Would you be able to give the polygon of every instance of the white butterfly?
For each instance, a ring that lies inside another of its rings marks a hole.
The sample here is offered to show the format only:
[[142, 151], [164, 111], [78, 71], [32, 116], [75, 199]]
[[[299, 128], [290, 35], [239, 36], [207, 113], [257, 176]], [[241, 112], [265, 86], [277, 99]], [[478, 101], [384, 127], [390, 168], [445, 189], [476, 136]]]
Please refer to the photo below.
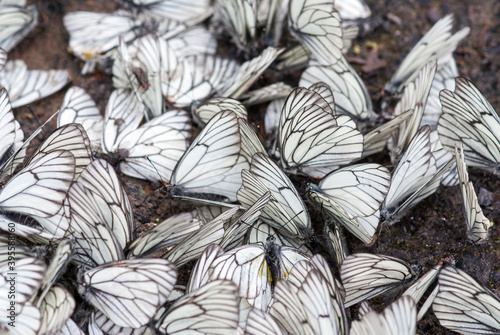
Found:
[[464, 151], [465, 160], [468, 165], [493, 170], [497, 170], [500, 163], [500, 118], [491, 105], [472, 82], [463, 78], [457, 78], [456, 83], [455, 92], [444, 90], [440, 93], [440, 98], [443, 108], [443, 112], [438, 124], [438, 131], [441, 142], [444, 148], [450, 152], [453, 152], [456, 142], [462, 142]]
[[246, 323], [245, 334], [252, 335], [286, 335], [285, 331], [279, 326], [277, 322], [272, 316], [265, 312], [254, 308], [249, 312]]
[[6, 88], [10, 96], [12, 107], [15, 108], [25, 105], [50, 95], [62, 89], [69, 81], [69, 73], [65, 70], [28, 70], [26, 64], [21, 60], [11, 60], [6, 63], [4, 69], [0, 71], [0, 85]]
[[200, 133], [177, 163], [169, 183], [172, 187], [171, 194], [176, 195], [203, 194], [214, 194], [226, 197], [231, 201], [236, 201], [236, 193], [241, 184], [241, 170], [248, 167], [248, 163], [241, 153], [241, 140], [237, 116], [232, 111], [224, 111], [215, 115]]
[[343, 0], [337, 0], [334, 5], [336, 10], [338, 11], [343, 21], [349, 21], [369, 18], [371, 15], [371, 11], [368, 5], [362, 0], [349, 1]]
[[3, 49], [0, 48], [0, 71], [2, 71], [7, 61], [8, 55], [7, 57], [7, 52]]
[[104, 160], [95, 160], [83, 171], [80, 177], [71, 187], [68, 193], [68, 203], [71, 209], [70, 216], [71, 222], [67, 233], [75, 239], [75, 250], [74, 261], [89, 267], [92, 267], [109, 262], [125, 259], [123, 250], [131, 238], [134, 227], [133, 215], [128, 198], [122, 187], [121, 183], [112, 166]]
[[177, 278], [177, 268], [168, 261], [163, 259], [132, 259], [107, 263], [87, 271], [82, 276], [79, 287], [79, 292], [88, 302], [99, 310], [118, 326], [133, 328], [138, 328], [147, 324], [151, 321], [159, 308], [165, 303], [173, 288]]
[[72, 88], [67, 93], [60, 110], [59, 123], [70, 122], [78, 122], [88, 128], [90, 140], [94, 144], [100, 143], [101, 150], [108, 155], [118, 154], [122, 160], [119, 165], [123, 173], [136, 178], [156, 181], [160, 179], [169, 178], [172, 171], [177, 161], [187, 148], [190, 135], [190, 127], [188, 114], [181, 110], [171, 110], [139, 126], [144, 116], [144, 106], [138, 102], [131, 91], [121, 90], [116, 90], [112, 92], [107, 105], [104, 118], [99, 113], [90, 97], [82, 90], [78, 88]]
[[388, 83], [384, 87], [385, 94], [392, 94], [399, 93], [404, 86], [415, 78], [423, 67], [431, 61], [438, 60], [438, 67], [441, 62], [441, 58], [446, 59], [449, 54], [455, 50], [459, 42], [468, 35], [470, 29], [466, 27], [452, 35], [451, 31], [453, 20], [453, 15], [449, 14], [438, 21], [434, 25], [417, 43], [403, 61]]
[[452, 267], [447, 267], [442, 269], [439, 275], [439, 291], [432, 305], [434, 313], [440, 322], [440, 324], [448, 329], [464, 334], [498, 334], [500, 331], [500, 298], [484, 287], [462, 270]]
[[404, 284], [414, 277], [415, 273], [407, 262], [390, 256], [362, 253], [358, 253], [347, 256], [342, 264], [340, 271], [341, 280], [346, 292], [345, 307], [349, 307], [357, 303], [379, 295]]
[[437, 172], [436, 161], [431, 151], [430, 136], [430, 131], [428, 125], [420, 129], [413, 138], [392, 174], [391, 186], [388, 192], [384, 202], [381, 214], [387, 222], [395, 222], [400, 218], [412, 207], [436, 191], [440, 184], [442, 176], [449, 168], [453, 162], [451, 159], [447, 164]]
[[37, 8], [34, 4], [22, 9], [25, 5], [15, 1], [15, 7], [8, 4], [4, 6], [0, 6], [0, 48], [4, 49], [6, 52], [10, 52], [23, 38], [31, 32], [38, 23], [38, 17], [39, 13]]
[[317, 186], [315, 185], [310, 186], [308, 196], [320, 206], [327, 214], [340, 223], [363, 242], [369, 244], [372, 240], [378, 226], [380, 215], [380, 207], [389, 189], [390, 181], [390, 173], [386, 168], [378, 164], [369, 163], [350, 166], [333, 172], [323, 178]]
[[267, 223], [279, 231], [277, 232], [287, 238], [307, 241], [312, 235], [311, 221], [306, 207], [294, 185], [286, 175], [269, 157], [262, 153], [256, 153], [253, 157], [249, 170], [243, 170], [242, 175], [242, 185], [238, 193], [238, 201], [247, 208], [254, 203], [270, 190], [272, 198], [264, 209], [261, 218]]
[[[315, 91], [315, 86], [309, 89], [298, 88], [291, 92], [286, 101], [281, 114], [278, 132], [278, 148], [280, 153], [281, 163], [285, 170], [292, 173], [302, 172], [315, 178], [320, 178], [340, 165], [346, 164], [361, 156], [363, 141], [362, 134], [350, 125], [351, 120], [347, 116], [335, 117], [334, 104], [330, 105], [322, 96]], [[331, 91], [326, 87], [328, 93], [331, 97]], [[325, 87], [321, 84], [320, 89]]]
[[468, 176], [467, 167], [464, 156], [463, 147], [462, 143], [461, 143], [455, 147], [455, 156], [457, 164], [459, 180], [460, 180], [460, 186], [464, 207], [465, 216], [467, 225], [467, 235], [470, 240], [480, 243], [485, 242], [488, 238], [488, 231], [491, 224], [489, 219], [485, 217], [478, 201], [477, 196], [474, 190], [474, 187]]
[[178, 300], [165, 312], [155, 326], [161, 333], [172, 334], [211, 334], [215, 335], [224, 334], [230, 335], [237, 334], [236, 329], [238, 325], [239, 308], [238, 307], [238, 289], [234, 283], [228, 280], [214, 280], [195, 290]]
[[204, 127], [210, 120], [213, 116], [222, 111], [227, 110], [234, 112], [237, 116], [239, 118], [247, 119], [247, 111], [244, 105], [239, 101], [235, 99], [229, 98], [212, 98], [199, 105], [192, 109], [192, 112], [194, 120], [199, 126]]
[[206, 0], [189, 1], [189, 0], [174, 1], [170, 0], [125, 0], [125, 3], [130, 5], [133, 9], [154, 19], [161, 20], [165, 18], [182, 22], [193, 19], [200, 16], [205, 16], [210, 10], [210, 1]]
[[257, 2], [253, 2], [248, 0], [238, 0], [234, 1], [222, 0], [217, 0], [214, 4], [215, 13], [222, 22], [225, 27], [227, 32], [231, 35], [232, 39], [239, 48], [243, 50], [247, 48], [248, 43], [252, 41], [256, 37], [257, 17]]
[[401, 297], [389, 305], [382, 313], [378, 313], [374, 310], [371, 309], [364, 314], [359, 321], [356, 320], [352, 322], [350, 334], [357, 335], [367, 335], [371, 334], [388, 335], [392, 334], [411, 335], [416, 334], [416, 325], [417, 321], [416, 312], [416, 303], [409, 297]]

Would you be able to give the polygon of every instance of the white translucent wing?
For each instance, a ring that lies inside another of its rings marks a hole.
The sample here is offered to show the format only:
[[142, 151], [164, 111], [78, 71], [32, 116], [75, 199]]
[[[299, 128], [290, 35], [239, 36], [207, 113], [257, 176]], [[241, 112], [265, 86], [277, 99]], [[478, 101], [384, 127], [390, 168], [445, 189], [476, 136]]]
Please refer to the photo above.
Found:
[[379, 152], [383, 150], [387, 144], [388, 140], [392, 135], [395, 132], [410, 119], [412, 115], [412, 110], [404, 112], [400, 115], [376, 128], [368, 133], [364, 135], [363, 153], [362, 157], [364, 158], [371, 155]]
[[286, 102], [280, 121], [278, 137], [278, 145], [281, 155], [281, 162], [285, 169], [291, 172], [301, 171], [315, 178], [324, 176], [322, 172], [317, 170], [326, 168], [333, 169], [339, 165], [346, 164], [361, 156], [363, 143], [362, 135], [359, 131], [348, 126], [337, 126], [337, 121], [329, 111], [324, 109], [319, 105], [309, 104], [293, 113], [287, 113], [287, 104]]
[[3, 166], [7, 161], [14, 153], [16, 149], [16, 126], [14, 116], [10, 102], [8, 94], [5, 88], [0, 89], [0, 133], [2, 137], [2, 144], [0, 144], [0, 165], [3, 169]]
[[240, 164], [240, 137], [237, 117], [233, 112], [225, 111], [215, 115], [197, 137], [178, 162], [169, 183], [173, 186], [172, 194], [211, 193], [227, 197], [232, 201], [236, 200], [236, 192], [241, 184], [240, 172], [236, 173], [235, 169], [244, 168], [246, 164]]
[[290, 86], [282, 82], [278, 82], [267, 86], [247, 92], [240, 97], [243, 103], [248, 106], [262, 103], [281, 98], [285, 98], [289, 95], [293, 88]]
[[220, 18], [222, 22], [236, 44], [241, 49], [245, 49], [249, 41], [255, 37], [257, 24], [256, 11], [256, 7], [251, 4], [257, 4], [252, 1], [246, 0], [227, 1], [229, 0], [217, 0], [215, 3], [215, 9], [216, 13]]
[[212, 98], [197, 106], [192, 112], [194, 120], [201, 126], [203, 126], [207, 124], [213, 116], [222, 111], [226, 110], [230, 110], [236, 114], [238, 118], [242, 118], [247, 119], [247, 111], [244, 105], [239, 101], [235, 99], [227, 98]]
[[348, 255], [342, 264], [340, 271], [341, 280], [346, 292], [345, 306], [349, 307], [359, 302], [379, 295], [403, 284], [415, 276], [413, 271], [408, 263], [404, 261], [390, 256], [361, 253]]
[[84, 169], [92, 162], [92, 155], [90, 147], [90, 141], [83, 127], [79, 124], [74, 123], [61, 126], [54, 131], [33, 153], [28, 162], [28, 164], [48, 154], [56, 151], [65, 150], [71, 152], [75, 159], [75, 180], [78, 179], [83, 169]]
[[55, 335], [86, 335], [71, 318], [69, 318], [63, 326]]
[[451, 52], [449, 55], [442, 58], [439, 65], [432, 84], [422, 118], [421, 126], [428, 125], [430, 126], [432, 130], [436, 129], [439, 118], [442, 112], [441, 113], [442, 106], [439, 97], [441, 90], [446, 89], [451, 91], [455, 89], [455, 78], [459, 76], [457, 65]]
[[127, 246], [128, 254], [127, 258], [132, 258], [140, 256], [146, 256], [175, 244], [188, 235], [200, 229], [201, 225], [201, 221], [195, 217], [193, 212], [188, 212], [175, 215], [167, 219], [138, 237]]
[[74, 178], [75, 168], [75, 157], [68, 151], [59, 150], [47, 154], [32, 162], [12, 178], [9, 181], [2, 189], [0, 193], [0, 208], [2, 211], [19, 213], [30, 216], [44, 218], [48, 218], [57, 214], [61, 208], [69, 188]]
[[27, 66], [24, 61], [20, 60], [9, 60], [5, 65], [3, 71], [0, 71], [0, 85], [6, 88], [9, 94], [11, 101], [17, 99], [23, 89], [27, 79], [28, 73]]
[[104, 152], [108, 153], [112, 153], [116, 151], [118, 145], [125, 136], [138, 128], [144, 116], [145, 110], [144, 105], [137, 100], [133, 92], [129, 90], [117, 89], [112, 92], [110, 96], [106, 107], [104, 119], [103, 133], [101, 145]]
[[202, 254], [191, 271], [191, 274], [188, 283], [186, 287], [186, 294], [188, 294], [195, 291], [204, 285], [208, 280], [208, 271], [213, 261], [219, 256], [224, 253], [223, 249], [217, 244], [214, 244], [207, 247]]
[[433, 303], [433, 310], [441, 325], [451, 330], [464, 334], [498, 334], [500, 331], [500, 299], [490, 291], [482, 286], [470, 276], [462, 270], [451, 267], [447, 267], [442, 269], [439, 275], [439, 291]]
[[238, 323], [239, 310], [238, 305], [238, 290], [233, 282], [226, 280], [217, 280], [206, 284], [200, 288], [178, 300], [165, 312], [165, 316], [158, 322], [157, 328], [160, 332], [168, 334], [211, 334], [215, 335], [224, 334], [228, 335], [235, 334]]
[[246, 325], [245, 334], [250, 335], [285, 335], [284, 331], [278, 324], [272, 316], [265, 312], [258, 309], [252, 309], [248, 315]]
[[405, 85], [403, 95], [401, 99], [396, 106], [393, 113], [395, 115], [400, 115], [409, 110], [413, 110], [411, 118], [400, 126], [397, 135], [392, 137], [393, 142], [391, 144], [390, 149], [391, 159], [393, 163], [397, 162], [402, 152], [408, 145], [417, 132], [420, 126], [424, 110], [431, 87], [437, 68], [436, 62], [430, 62], [421, 69], [416, 79], [413, 81]]
[[416, 333], [416, 303], [409, 297], [402, 297], [394, 302], [389, 306], [380, 314], [373, 310], [371, 310], [364, 315], [359, 321], [352, 321], [350, 334], [357, 335], [382, 334], [391, 334], [412, 335]]
[[39, 334], [51, 334], [59, 331], [73, 313], [76, 304], [74, 298], [68, 290], [62, 286], [56, 285], [50, 289], [45, 297], [41, 302], [40, 306], [41, 322], [39, 332]]
[[[99, 311], [94, 311], [90, 316], [88, 327], [88, 331], [89, 335], [154, 335], [155, 333], [151, 325], [147, 325], [142, 327], [136, 328], [121, 327], [112, 322], [106, 315]], [[158, 315], [164, 308], [163, 306], [155, 317], [155, 320]]]
[[22, 307], [16, 310], [15, 315], [16, 322], [14, 327], [6, 326], [10, 321], [6, 316], [2, 315], [0, 318], [0, 330], [3, 331], [6, 327], [8, 330], [7, 335], [37, 335], [40, 326], [41, 320], [40, 322], [41, 315], [39, 309], [33, 305], [30, 302], [26, 302]]
[[126, 12], [104, 13], [79, 11], [67, 13], [63, 18], [63, 23], [70, 36], [69, 45], [71, 52], [81, 59], [86, 61], [95, 62], [96, 57], [118, 46], [120, 35], [126, 43], [136, 38], [143, 23], [138, 19]]
[[430, 144], [430, 131], [428, 127], [422, 127], [414, 137], [400, 160], [400, 162], [392, 174], [391, 186], [383, 205], [382, 215], [387, 219], [391, 218], [403, 201], [428, 181], [435, 175], [437, 169], [434, 156], [432, 154]]
[[238, 193], [238, 200], [244, 207], [249, 207], [270, 190], [272, 198], [263, 211], [264, 215], [262, 217], [266, 222], [280, 231], [280, 233], [290, 235], [299, 239], [308, 236], [311, 232], [311, 221], [305, 205], [302, 200], [295, 187], [283, 171], [264, 154], [258, 153], [254, 155], [251, 163], [250, 170], [243, 170], [242, 175], [243, 184]]
[[100, 147], [103, 122], [103, 117], [92, 98], [87, 94], [85, 90], [77, 86], [73, 86], [67, 91], [62, 104], [60, 108], [57, 123], [58, 127], [71, 123], [80, 123], [86, 131], [91, 143], [92, 147]]
[[464, 147], [464, 152], [466, 163], [470, 166], [474, 166], [484, 168], [496, 168], [500, 162], [500, 142], [498, 139], [500, 132], [500, 119], [498, 115], [491, 105], [473, 83], [463, 78], [457, 78], [455, 92], [444, 90], [440, 93], [440, 98], [443, 108], [443, 112], [438, 124], [438, 130], [443, 147], [448, 151], [453, 152], [456, 142], [462, 142]]
[[392, 94], [398, 92], [405, 83], [414, 79], [422, 67], [430, 61], [437, 60], [455, 50], [458, 44], [471, 30], [467, 27], [462, 29], [454, 34], [451, 34], [451, 30], [453, 21], [453, 15], [449, 14], [441, 19], [421, 38], [410, 52], [405, 58], [389, 82], [385, 86], [384, 90], [388, 93]]
[[[11, 293], [11, 285], [15, 284], [15, 299], [16, 305], [15, 310], [19, 311], [22, 307], [38, 289], [40, 287], [46, 267], [45, 263], [41, 260], [34, 257], [24, 257], [3, 263], [0, 267], [1, 272], [0, 279], [1, 306], [7, 309], [6, 305], [10, 305], [8, 297]], [[7, 316], [5, 312], [2, 318]], [[12, 282], [13, 278], [15, 283]]]
[[217, 92], [217, 96], [224, 97], [230, 97], [236, 99], [244, 93], [262, 74], [283, 50], [281, 50], [276, 48], [268, 47], [258, 56], [242, 64], [236, 74], [225, 83]]
[[189, 146], [189, 140], [191, 136], [191, 129], [188, 114], [182, 110], [170, 110], [144, 124], [139, 128], [128, 133], [126, 136], [122, 137], [117, 149], [125, 161], [120, 163], [120, 171], [125, 174], [137, 178], [155, 181], [162, 180], [169, 180], [173, 170], [177, 162]]
[[485, 242], [488, 238], [488, 232], [490, 225], [490, 220], [484, 216], [483, 212], [479, 204], [477, 196], [472, 183], [469, 179], [463, 151], [463, 147], [461, 143], [455, 149], [455, 156], [457, 164], [459, 180], [460, 180], [460, 187], [464, 206], [464, 210], [467, 226], [467, 235], [470, 240], [480, 243]]
[[[363, 241], [363, 242], [368, 243], [372, 240], [379, 223], [379, 210], [384, 199], [389, 189], [390, 181], [390, 173], [386, 168], [380, 165], [371, 163], [350, 166], [333, 172], [322, 179], [318, 186], [317, 190], [313, 187], [310, 192], [320, 192], [329, 199], [324, 208], [332, 216]], [[349, 220], [345, 220], [346, 214], [338, 210], [329, 211], [331, 202], [335, 203], [348, 213]], [[323, 197], [317, 197], [318, 201]], [[320, 205], [324, 202], [320, 201]]]
[[274, 290], [273, 301], [269, 307], [268, 311], [287, 332], [293, 334], [302, 334], [307, 335], [315, 333], [308, 321], [307, 317], [307, 313], [297, 294], [290, 284], [283, 280], [277, 283]]
[[177, 278], [177, 271], [175, 266], [165, 259], [134, 259], [108, 263], [85, 272], [79, 287], [79, 292], [91, 304], [102, 312], [116, 324], [123, 327], [137, 328], [145, 325], [151, 321], [159, 308], [166, 302]]
[[30, 5], [29, 7], [23, 8], [16, 6], [10, 6], [0, 7], [0, 48], [1, 48], [8, 52], [12, 50], [25, 36], [31, 32], [38, 23], [38, 8], [34, 5]]
[[328, 66], [319, 64], [316, 62], [310, 62], [309, 67], [303, 72], [298, 85], [307, 87], [313, 84], [321, 81], [328, 85], [334, 93], [337, 113], [348, 114], [356, 120], [368, 121], [377, 117], [373, 110], [371, 98], [365, 85], [361, 79], [352, 67], [343, 56], [337, 63]]
[[231, 280], [238, 286], [240, 297], [246, 298], [253, 307], [263, 310], [266, 308], [271, 298], [271, 288], [270, 281], [271, 275], [265, 259], [264, 247], [260, 245], [244, 245], [228, 251], [216, 258], [211, 264], [208, 273], [210, 280], [221, 279], [227, 279]]
[[2, 71], [7, 61], [7, 52], [3, 49], [0, 48], [0, 71]]
[[56, 70], [52, 69], [50, 70], [29, 70], [27, 73], [27, 77], [23, 89], [12, 103], [12, 107], [15, 108], [25, 105], [50, 95], [62, 89], [69, 81], [69, 73], [65, 70]]
[[354, 20], [365, 19], [371, 16], [371, 11], [369, 7], [364, 0], [337, 0], [334, 5], [336, 9], [339, 13], [343, 21], [348, 20]]
[[166, 18], [182, 22], [193, 19], [199, 16], [204, 16], [208, 10], [210, 12], [210, 1], [206, 0], [198, 0], [194, 1], [186, 0], [177, 1], [169, 0], [130, 0], [137, 8], [140, 12], [157, 19], [157, 20]]
[[224, 233], [224, 226], [239, 209], [239, 207], [233, 207], [220, 215], [210, 222], [204, 225], [196, 232], [188, 236], [168, 252], [164, 257], [179, 267], [191, 260], [199, 258], [208, 245], [215, 244], [219, 244], [223, 237]]
[[342, 46], [343, 48], [341, 21], [339, 13], [335, 11], [331, 3], [312, 0], [291, 0], [289, 4], [289, 26], [291, 33], [307, 47], [318, 62], [324, 65], [336, 63], [342, 56]]

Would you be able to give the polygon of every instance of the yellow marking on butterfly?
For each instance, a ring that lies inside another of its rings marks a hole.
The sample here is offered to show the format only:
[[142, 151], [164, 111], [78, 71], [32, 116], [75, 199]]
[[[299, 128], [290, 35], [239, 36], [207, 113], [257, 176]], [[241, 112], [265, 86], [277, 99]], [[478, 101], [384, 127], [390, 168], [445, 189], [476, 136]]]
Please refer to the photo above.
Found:
[[271, 280], [272, 280], [271, 276], [268, 275], [270, 273], [270, 269], [266, 261], [264, 261], [261, 266], [259, 270], [259, 275], [260, 277], [264, 276], [263, 270], [264, 272], [264, 268], [265, 266], [267, 270], [267, 274], [266, 273], [267, 278], [266, 278], [269, 285], [271, 285]]
[[493, 221], [490, 221], [490, 225], [489, 228], [493, 227], [494, 223]]

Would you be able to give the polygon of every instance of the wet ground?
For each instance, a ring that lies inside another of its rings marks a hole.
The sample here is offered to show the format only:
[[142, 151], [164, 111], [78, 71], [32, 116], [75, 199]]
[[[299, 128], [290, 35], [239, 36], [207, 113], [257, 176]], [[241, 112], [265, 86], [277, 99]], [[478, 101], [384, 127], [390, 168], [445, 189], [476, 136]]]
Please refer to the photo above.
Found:
[[[353, 51], [348, 56], [365, 81], [371, 94], [377, 113], [384, 84], [391, 76], [406, 54], [431, 25], [445, 14], [455, 13], [455, 29], [467, 26], [471, 27], [471, 34], [458, 46], [456, 58], [460, 73], [474, 82], [496, 109], [500, 111], [500, 99], [498, 79], [500, 74], [500, 4], [497, 0], [433, 1], [368, 1], [373, 13], [371, 30], [355, 41]], [[486, 216], [496, 223], [491, 230], [490, 240], [484, 245], [475, 245], [467, 240], [460, 192], [458, 187], [441, 187], [437, 193], [422, 202], [400, 222], [392, 226], [383, 228], [375, 244], [369, 248], [347, 235], [349, 246], [352, 252], [368, 252], [392, 255], [420, 265], [425, 269], [432, 268], [441, 258], [451, 255], [455, 257], [458, 266], [473, 276], [480, 282], [500, 295], [500, 179], [473, 168], [469, 173], [478, 193], [481, 188], [493, 194], [490, 204], [483, 207]], [[24, 59], [30, 69], [62, 68], [68, 70], [73, 84], [85, 88], [103, 111], [111, 90], [111, 77], [101, 73], [87, 76], [79, 75], [82, 63], [67, 52], [68, 36], [62, 25], [62, 15], [74, 10], [113, 11], [116, 7], [115, 1], [48, 0], [35, 2], [40, 10], [40, 25], [8, 55], [10, 59]], [[190, 208], [169, 200], [158, 191], [159, 186], [123, 177], [123, 181], [136, 215], [136, 221], [139, 233], [184, 208]], [[61, 105], [65, 90], [46, 99], [16, 110], [16, 115], [27, 135], [33, 130]], [[429, 313], [418, 325], [419, 334], [446, 334], [451, 333], [440, 326], [433, 314]], [[293, 73], [271, 74], [289, 81], [295, 86]], [[256, 109], [251, 119], [257, 126], [261, 121], [262, 109]], [[188, 273], [189, 268], [181, 269], [184, 278]], [[56, 124], [50, 124], [48, 131], [54, 130]], [[376, 300], [377, 306], [388, 301]], [[379, 157], [381, 161], [389, 162], [386, 157]]]

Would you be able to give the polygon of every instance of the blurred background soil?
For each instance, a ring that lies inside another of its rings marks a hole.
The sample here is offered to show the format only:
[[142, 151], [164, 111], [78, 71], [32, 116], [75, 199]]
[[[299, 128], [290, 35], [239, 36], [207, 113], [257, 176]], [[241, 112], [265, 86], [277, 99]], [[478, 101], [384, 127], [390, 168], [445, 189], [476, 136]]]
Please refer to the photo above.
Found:
[[[368, 2], [373, 14], [369, 23], [370, 29], [356, 40], [348, 58], [354, 65], [367, 85], [372, 97], [376, 112], [379, 112], [382, 89], [405, 56], [426, 31], [440, 18], [449, 13], [455, 14], [455, 31], [465, 26], [472, 28], [470, 34], [459, 46], [455, 54], [460, 74], [472, 80], [498, 111], [500, 111], [499, 77], [500, 73], [500, 2], [496, 0], [433, 1], [427, 0], [413, 1], [373, 0]], [[383, 227], [374, 246], [366, 246], [348, 235], [347, 239], [351, 252], [368, 252], [392, 255], [429, 269], [446, 256], [453, 255], [459, 268], [463, 269], [497, 294], [500, 294], [500, 179], [477, 169], [471, 169], [470, 175], [477, 192], [484, 193], [487, 205], [483, 209], [487, 217], [495, 223], [491, 230], [490, 240], [484, 245], [475, 245], [468, 241], [459, 187], [440, 188], [436, 194], [425, 200], [399, 222], [389, 227]], [[40, 22], [37, 28], [9, 54], [9, 59], [24, 59], [30, 69], [68, 69], [73, 85], [81, 86], [92, 96], [103, 113], [112, 88], [110, 76], [99, 72], [93, 75], [81, 76], [80, 71], [83, 63], [68, 53], [68, 35], [62, 24], [63, 15], [71, 11], [82, 10], [112, 12], [118, 7], [115, 1], [51, 0], [30, 1], [36, 3], [40, 11]], [[159, 190], [161, 186], [139, 181], [123, 176], [123, 181], [136, 215], [137, 233], [146, 230], [173, 214], [183, 210], [190, 210], [189, 206], [167, 199]], [[25, 133], [29, 134], [59, 108], [67, 88], [55, 95], [15, 111]], [[441, 326], [431, 312], [418, 324], [419, 334], [452, 334]], [[298, 81], [296, 73], [272, 73], [266, 76], [266, 81], [274, 79], [285, 80], [294, 87]], [[258, 127], [262, 120], [263, 108], [256, 107], [249, 110], [254, 125]], [[379, 307], [388, 303], [390, 298], [374, 300]], [[221, 47], [222, 51], [233, 57], [231, 48]], [[55, 122], [48, 127], [46, 135], [55, 129]], [[390, 162], [383, 154], [377, 161]], [[185, 268], [182, 278], [187, 276], [189, 268]], [[313, 219], [319, 216], [312, 210]]]

